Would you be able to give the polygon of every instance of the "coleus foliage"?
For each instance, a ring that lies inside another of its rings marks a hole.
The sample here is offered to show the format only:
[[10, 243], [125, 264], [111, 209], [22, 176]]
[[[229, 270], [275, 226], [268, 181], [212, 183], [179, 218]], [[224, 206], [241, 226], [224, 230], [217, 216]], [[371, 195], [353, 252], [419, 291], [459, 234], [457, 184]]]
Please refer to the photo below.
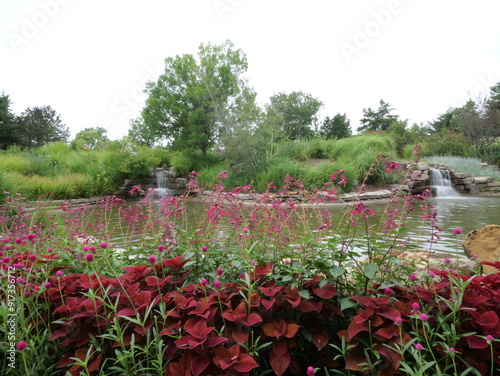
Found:
[[[247, 277], [235, 282], [225, 284], [218, 289], [200, 284], [183, 284], [189, 272], [183, 268], [187, 261], [180, 256], [173, 259], [166, 259], [157, 264], [126, 267], [123, 275], [113, 278], [98, 275], [72, 274], [62, 277], [49, 277], [50, 286], [40, 297], [52, 303], [53, 333], [50, 340], [57, 341], [65, 353], [57, 367], [67, 369], [71, 375], [78, 375], [83, 369], [73, 358], [82, 360], [88, 357], [88, 371], [97, 373], [104, 366], [103, 359], [113, 358], [115, 348], [129, 348], [133, 345], [144, 345], [151, 330], [156, 329], [165, 347], [164, 357], [165, 376], [247, 374], [257, 367], [261, 370], [270, 369], [277, 375], [303, 373], [308, 366], [335, 366], [333, 349], [327, 344], [338, 340], [334, 333], [346, 323], [335, 303], [337, 292], [331, 283], [326, 283], [317, 275], [300, 286], [282, 285], [268, 278], [273, 264], [256, 265]], [[123, 334], [119, 340], [112, 340], [108, 334], [119, 325]], [[99, 340], [99, 350], [90, 347], [94, 340]]]

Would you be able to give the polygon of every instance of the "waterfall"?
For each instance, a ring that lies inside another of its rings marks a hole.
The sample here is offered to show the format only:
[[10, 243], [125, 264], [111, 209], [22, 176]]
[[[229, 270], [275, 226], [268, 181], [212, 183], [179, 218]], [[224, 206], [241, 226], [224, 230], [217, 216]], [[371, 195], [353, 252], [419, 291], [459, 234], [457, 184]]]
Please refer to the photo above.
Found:
[[430, 181], [431, 191], [434, 197], [460, 197], [460, 194], [453, 188], [449, 170], [445, 170], [433, 168], [430, 168]]
[[156, 187], [153, 192], [152, 194], [152, 198], [157, 200], [168, 196], [169, 197], [173, 196], [173, 191], [167, 187], [168, 182], [169, 178], [169, 171], [162, 170], [158, 170], [156, 173]]

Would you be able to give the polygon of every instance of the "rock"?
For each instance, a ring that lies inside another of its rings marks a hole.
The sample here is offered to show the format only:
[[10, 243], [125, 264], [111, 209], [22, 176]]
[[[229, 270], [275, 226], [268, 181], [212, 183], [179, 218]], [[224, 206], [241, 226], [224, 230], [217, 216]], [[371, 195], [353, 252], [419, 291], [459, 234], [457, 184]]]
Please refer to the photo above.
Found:
[[[465, 253], [470, 257], [477, 256], [478, 261], [488, 261], [495, 262], [500, 260], [500, 225], [487, 225], [483, 227], [472, 231], [463, 238], [462, 243]], [[499, 272], [497, 269], [490, 266], [483, 266], [483, 272], [486, 274], [494, 274]]]
[[477, 184], [484, 184], [491, 183], [493, 181], [491, 177], [487, 176], [483, 176], [485, 177], [474, 177], [474, 183]]
[[464, 179], [469, 177], [467, 173], [455, 172], [454, 171], [451, 175], [452, 178], [455, 179]]
[[500, 187], [500, 182], [495, 182], [497, 181], [489, 183], [487, 185], [488, 188], [491, 188]]
[[[459, 274], [469, 276], [473, 275], [477, 272], [478, 265], [476, 261], [465, 257], [456, 257], [456, 255], [448, 253], [442, 253], [430, 252], [423, 250], [409, 250], [399, 254], [398, 258], [404, 260], [406, 265], [410, 266], [414, 265], [418, 268], [417, 272], [425, 272], [429, 269], [438, 269], [442, 270], [451, 268]], [[444, 258], [448, 258], [451, 262], [445, 262]]]

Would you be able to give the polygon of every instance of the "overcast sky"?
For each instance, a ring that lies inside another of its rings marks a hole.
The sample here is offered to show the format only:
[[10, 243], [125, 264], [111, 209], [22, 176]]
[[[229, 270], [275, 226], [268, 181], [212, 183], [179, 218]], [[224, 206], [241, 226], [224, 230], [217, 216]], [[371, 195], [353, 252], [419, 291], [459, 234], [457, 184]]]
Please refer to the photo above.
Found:
[[250, 84], [258, 94], [257, 101], [263, 105], [273, 93], [299, 90], [309, 93], [325, 103], [321, 117], [346, 112], [354, 131], [359, 125], [363, 108], [377, 108], [381, 98], [395, 109], [394, 113], [411, 122], [424, 123], [434, 119], [449, 108], [463, 105], [468, 98], [488, 94], [490, 86], [500, 81], [500, 0], [465, 1], [428, 0], [197, 0], [0, 0], [0, 91], [10, 96], [14, 113], [19, 114], [27, 107], [49, 105], [56, 110], [74, 135], [86, 127], [104, 126], [112, 140], [126, 135], [130, 119], [139, 116], [145, 100], [143, 90], [147, 81], [156, 79], [162, 71], [164, 58], [187, 53], [196, 55], [199, 43], [221, 44], [228, 38], [247, 55], [249, 66], [247, 74]]

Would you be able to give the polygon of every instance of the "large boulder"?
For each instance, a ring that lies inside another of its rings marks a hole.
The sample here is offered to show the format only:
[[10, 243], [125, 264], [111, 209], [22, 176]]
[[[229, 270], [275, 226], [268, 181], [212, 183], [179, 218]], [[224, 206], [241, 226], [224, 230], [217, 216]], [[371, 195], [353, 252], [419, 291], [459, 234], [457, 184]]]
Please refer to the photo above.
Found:
[[430, 252], [425, 250], [409, 250], [398, 254], [398, 258], [403, 260], [403, 264], [407, 266], [412, 266], [416, 267], [415, 274], [423, 274], [427, 273], [428, 269], [437, 269], [441, 270], [452, 269], [459, 274], [469, 276], [476, 274], [478, 267], [477, 261], [466, 257], [457, 257], [456, 254], [452, 253]]
[[[495, 262], [500, 260], [500, 225], [487, 225], [481, 228], [472, 231], [462, 239], [462, 244], [466, 254], [470, 257], [477, 257], [478, 261], [488, 261]], [[496, 268], [489, 266], [483, 266], [483, 272], [486, 274], [493, 274], [499, 272]]]

